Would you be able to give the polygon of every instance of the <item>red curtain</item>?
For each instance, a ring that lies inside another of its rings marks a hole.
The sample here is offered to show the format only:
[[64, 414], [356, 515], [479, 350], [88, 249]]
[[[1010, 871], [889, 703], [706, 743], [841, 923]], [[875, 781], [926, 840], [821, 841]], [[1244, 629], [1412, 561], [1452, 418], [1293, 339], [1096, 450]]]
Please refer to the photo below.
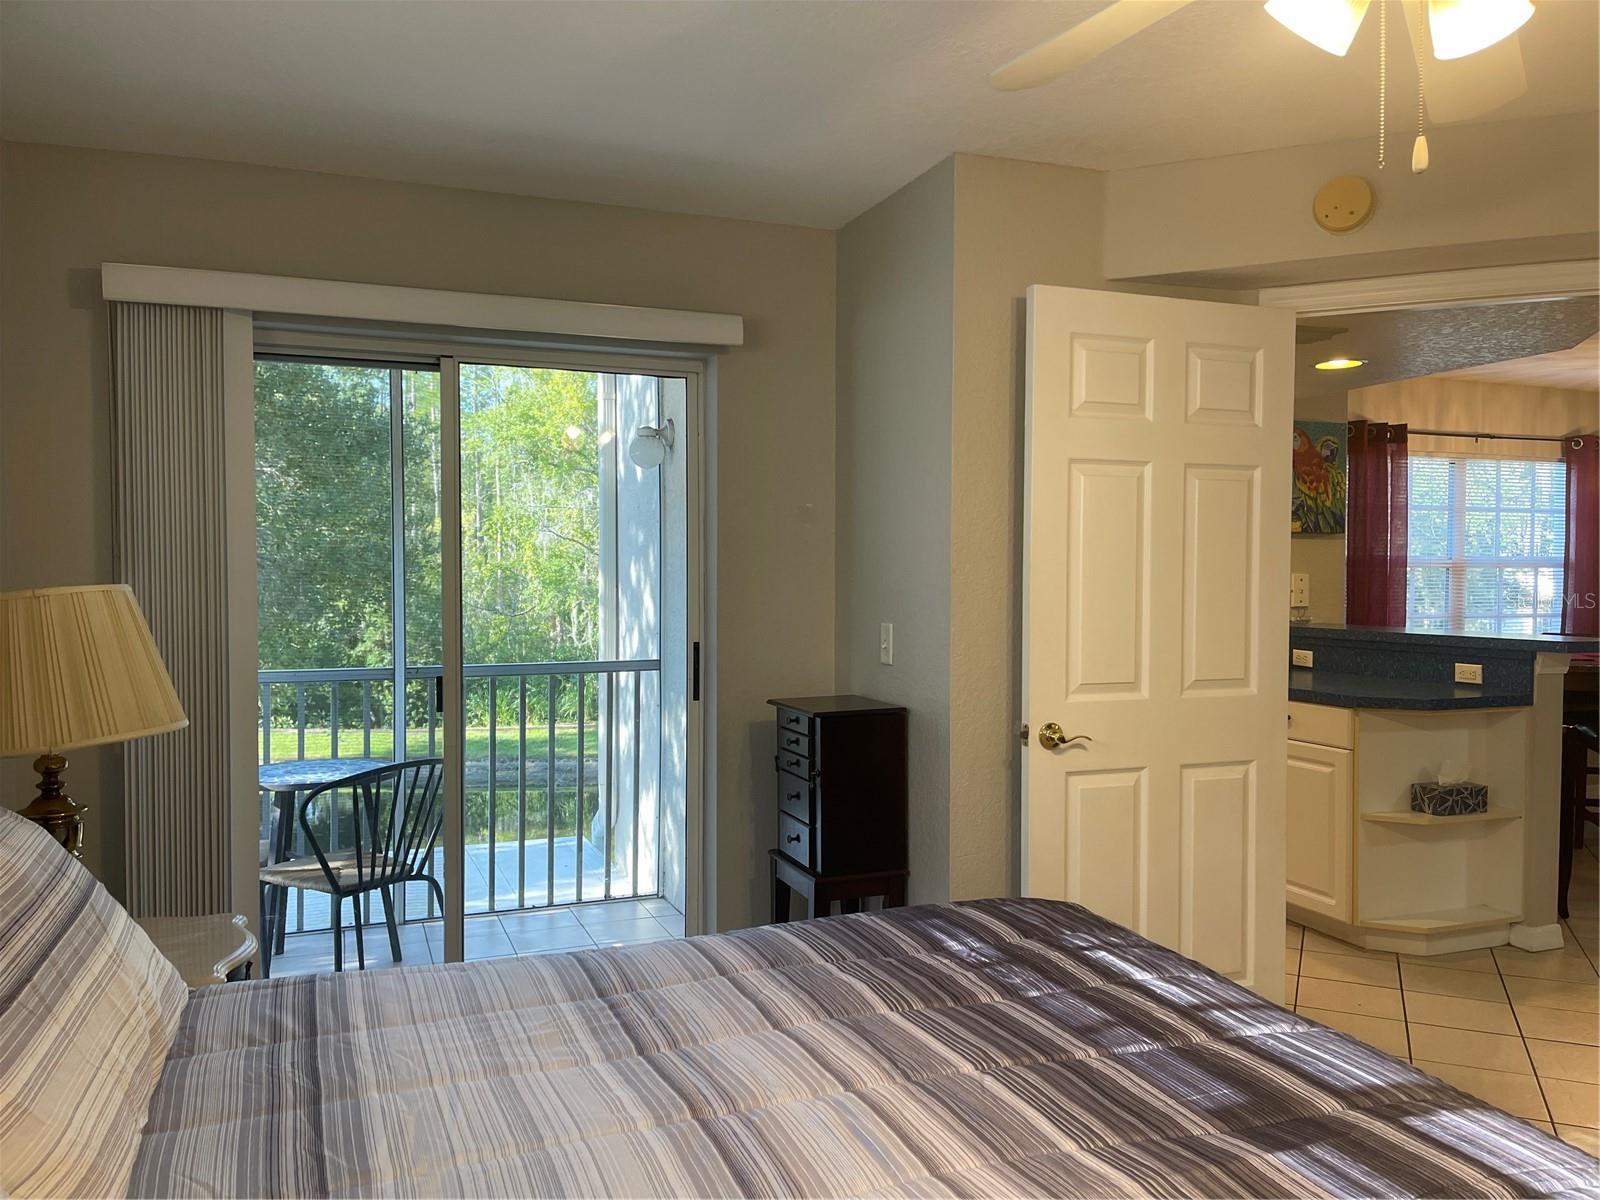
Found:
[[1348, 482], [1346, 622], [1351, 625], [1403, 628], [1406, 621], [1408, 427], [1356, 420], [1348, 426]]
[[1562, 617], [1562, 632], [1577, 636], [1600, 636], [1600, 477], [1600, 439], [1593, 435], [1566, 439], [1564, 454], [1567, 471], [1565, 569]]

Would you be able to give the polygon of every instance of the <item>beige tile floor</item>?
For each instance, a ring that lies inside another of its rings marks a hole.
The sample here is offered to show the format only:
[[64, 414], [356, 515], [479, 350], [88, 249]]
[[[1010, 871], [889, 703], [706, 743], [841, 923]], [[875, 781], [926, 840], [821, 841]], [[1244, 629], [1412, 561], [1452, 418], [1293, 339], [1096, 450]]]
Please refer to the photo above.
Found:
[[1600, 867], [1592, 848], [1575, 856], [1566, 946], [1557, 951], [1530, 953], [1507, 947], [1423, 959], [1364, 950], [1290, 922], [1286, 930], [1285, 1003], [1307, 1017], [1349, 1033], [1515, 1115], [1529, 1120], [1594, 1154], [1600, 1155], [1600, 948]]

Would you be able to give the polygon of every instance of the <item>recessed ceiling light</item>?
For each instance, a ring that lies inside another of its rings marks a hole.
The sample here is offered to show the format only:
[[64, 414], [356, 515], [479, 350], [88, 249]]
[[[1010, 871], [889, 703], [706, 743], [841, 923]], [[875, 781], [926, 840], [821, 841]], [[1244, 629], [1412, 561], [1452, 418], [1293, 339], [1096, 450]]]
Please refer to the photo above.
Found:
[[1341, 356], [1334, 357], [1314, 364], [1316, 370], [1333, 371], [1351, 369], [1366, 365], [1364, 360]]

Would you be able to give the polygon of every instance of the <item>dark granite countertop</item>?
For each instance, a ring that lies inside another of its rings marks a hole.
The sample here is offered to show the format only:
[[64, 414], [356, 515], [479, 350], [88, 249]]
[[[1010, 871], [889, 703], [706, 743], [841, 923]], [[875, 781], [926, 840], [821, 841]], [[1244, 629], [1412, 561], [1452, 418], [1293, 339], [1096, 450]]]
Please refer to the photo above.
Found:
[[1319, 637], [1371, 644], [1399, 643], [1436, 649], [1489, 650], [1513, 652], [1592, 653], [1600, 652], [1600, 639], [1554, 635], [1511, 635], [1351, 626], [1339, 624], [1293, 624], [1290, 637], [1299, 631], [1314, 634]]
[[1289, 698], [1294, 701], [1346, 708], [1432, 711], [1516, 707], [1531, 705], [1532, 696], [1501, 692], [1487, 692], [1483, 687], [1425, 680], [1391, 678], [1308, 669], [1292, 668], [1289, 673]]

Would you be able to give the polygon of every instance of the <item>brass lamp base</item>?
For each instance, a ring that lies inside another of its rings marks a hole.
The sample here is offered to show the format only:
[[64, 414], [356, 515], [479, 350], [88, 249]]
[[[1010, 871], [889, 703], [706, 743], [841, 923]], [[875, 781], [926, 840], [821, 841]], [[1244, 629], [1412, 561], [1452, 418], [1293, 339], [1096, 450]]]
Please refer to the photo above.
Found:
[[84, 807], [78, 805], [64, 793], [62, 775], [67, 766], [67, 759], [61, 755], [45, 754], [34, 760], [33, 767], [39, 774], [38, 795], [19, 814], [42, 826], [73, 856], [81, 858], [81, 850]]

